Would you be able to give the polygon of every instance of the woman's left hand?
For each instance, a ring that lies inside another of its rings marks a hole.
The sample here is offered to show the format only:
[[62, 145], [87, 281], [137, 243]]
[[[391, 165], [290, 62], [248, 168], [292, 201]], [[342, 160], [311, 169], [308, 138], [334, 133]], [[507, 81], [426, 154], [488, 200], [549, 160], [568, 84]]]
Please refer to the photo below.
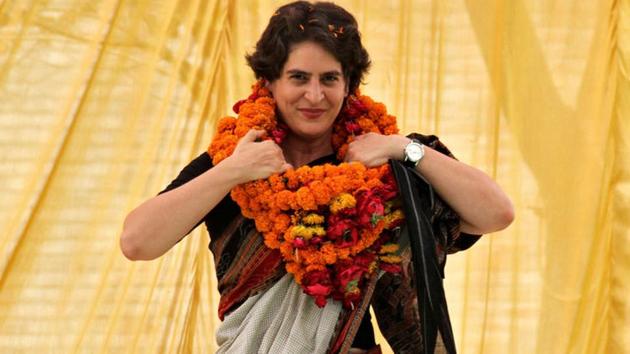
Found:
[[389, 159], [395, 159], [402, 160], [404, 157], [404, 148], [411, 140], [401, 135], [383, 135], [376, 133], [368, 133], [356, 137], [354, 141], [349, 144], [347, 152], [344, 159], [345, 162], [360, 162], [367, 167], [375, 167], [387, 163]]
[[[425, 156], [417, 169], [435, 189], [437, 193], [461, 218], [460, 232], [477, 235], [493, 232], [503, 229], [511, 223], [514, 217], [513, 207], [509, 199], [496, 183], [483, 172], [425, 146]], [[400, 135], [382, 135], [374, 133], [369, 133], [357, 137], [349, 146], [345, 158], [345, 162], [359, 161], [369, 168], [387, 163], [388, 159], [404, 160], [404, 150], [410, 139]]]

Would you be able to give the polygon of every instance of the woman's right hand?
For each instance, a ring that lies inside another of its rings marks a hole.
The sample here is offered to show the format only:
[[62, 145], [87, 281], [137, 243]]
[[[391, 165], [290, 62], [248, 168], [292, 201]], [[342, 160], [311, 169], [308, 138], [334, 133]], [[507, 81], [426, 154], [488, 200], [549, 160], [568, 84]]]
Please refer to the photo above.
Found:
[[264, 134], [263, 130], [250, 129], [238, 142], [233, 153], [219, 164], [229, 164], [235, 171], [235, 175], [239, 184], [259, 179], [266, 178], [275, 173], [282, 173], [293, 166], [286, 162], [281, 148], [272, 140], [266, 140], [259, 143], [255, 140]]
[[260, 142], [255, 141], [265, 132], [258, 130], [250, 130], [238, 143], [233, 154], [205, 172], [182, 185], [172, 190], [149, 199], [130, 212], [125, 219], [120, 244], [124, 255], [131, 260], [148, 260], [157, 258], [166, 252], [188, 233], [206, 215], [238, 184], [267, 177], [274, 173], [281, 173], [292, 166], [285, 161], [281, 148], [271, 140]]

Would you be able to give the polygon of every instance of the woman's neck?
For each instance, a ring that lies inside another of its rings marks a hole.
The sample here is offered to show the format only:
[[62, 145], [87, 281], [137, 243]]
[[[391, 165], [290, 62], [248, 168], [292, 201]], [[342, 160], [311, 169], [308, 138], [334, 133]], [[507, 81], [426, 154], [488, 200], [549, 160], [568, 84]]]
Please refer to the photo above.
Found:
[[312, 140], [306, 140], [291, 134], [288, 135], [281, 145], [284, 154], [285, 160], [295, 168], [302, 166], [314, 160], [334, 153], [331, 142], [331, 132]]

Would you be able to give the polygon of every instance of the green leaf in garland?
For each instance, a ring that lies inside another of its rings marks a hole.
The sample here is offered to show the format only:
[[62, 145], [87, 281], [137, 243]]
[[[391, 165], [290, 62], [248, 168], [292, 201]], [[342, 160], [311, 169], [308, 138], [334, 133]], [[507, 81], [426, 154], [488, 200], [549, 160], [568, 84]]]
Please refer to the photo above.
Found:
[[346, 288], [346, 292], [350, 292], [355, 289], [358, 288], [358, 279], [355, 279], [347, 283]]
[[370, 220], [372, 227], [375, 227], [382, 218], [383, 220], [383, 215], [373, 214]]

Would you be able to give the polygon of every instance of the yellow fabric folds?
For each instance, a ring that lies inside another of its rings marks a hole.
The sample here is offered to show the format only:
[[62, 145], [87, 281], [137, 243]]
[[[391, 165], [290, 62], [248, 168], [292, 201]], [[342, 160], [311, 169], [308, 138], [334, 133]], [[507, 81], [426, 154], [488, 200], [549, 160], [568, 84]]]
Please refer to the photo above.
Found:
[[[160, 191], [188, 161], [206, 149], [218, 119], [231, 113], [231, 104], [248, 93], [253, 77], [242, 56], [251, 49], [279, 1], [162, 0], [40, 1], [0, 1], [0, 352], [58, 353], [95, 352], [164, 353], [213, 353], [218, 295], [206, 230], [201, 226], [162, 258], [151, 262], [130, 262], [123, 257], [117, 244], [124, 216], [136, 205]], [[356, 16], [374, 64], [362, 90], [385, 103], [403, 131], [439, 135], [459, 159], [491, 174], [513, 199], [517, 219], [507, 230], [486, 236], [469, 251], [449, 257], [445, 284], [456, 341], [460, 353], [630, 353], [630, 50], [630, 0], [579, 1], [565, 0], [490, 0], [350, 1], [338, 1]]]

